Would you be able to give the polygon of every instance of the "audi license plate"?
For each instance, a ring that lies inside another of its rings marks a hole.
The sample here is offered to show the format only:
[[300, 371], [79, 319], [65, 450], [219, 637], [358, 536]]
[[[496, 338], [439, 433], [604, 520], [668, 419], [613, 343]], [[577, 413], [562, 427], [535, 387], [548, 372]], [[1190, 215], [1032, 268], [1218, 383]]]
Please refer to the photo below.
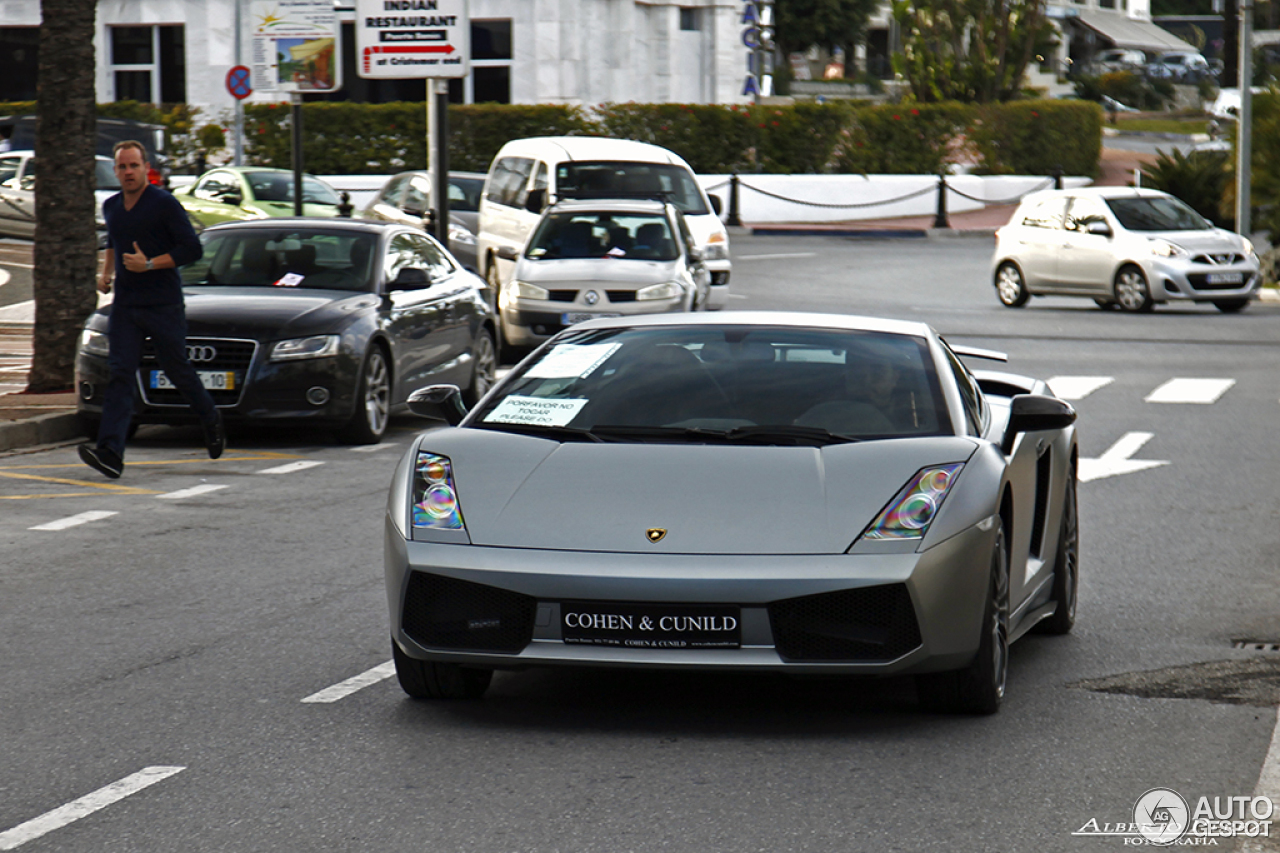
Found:
[[1229, 273], [1211, 273], [1207, 274], [1207, 284], [1239, 284], [1243, 283], [1243, 273], [1239, 272], [1231, 272]]
[[[234, 371], [197, 371], [203, 386], [208, 390], [235, 390], [235, 381], [236, 375]], [[150, 389], [174, 389], [175, 387], [162, 370], [152, 370], [150, 378]]]
[[646, 604], [620, 604], [593, 602], [561, 602], [561, 629], [563, 642], [567, 644], [583, 644], [650, 649], [684, 649], [739, 648], [741, 644], [741, 625], [740, 608], [733, 606], [710, 605]]
[[568, 312], [562, 314], [562, 324], [567, 326], [598, 318], [611, 318], [623, 316], [618, 313], [600, 313], [578, 312]]

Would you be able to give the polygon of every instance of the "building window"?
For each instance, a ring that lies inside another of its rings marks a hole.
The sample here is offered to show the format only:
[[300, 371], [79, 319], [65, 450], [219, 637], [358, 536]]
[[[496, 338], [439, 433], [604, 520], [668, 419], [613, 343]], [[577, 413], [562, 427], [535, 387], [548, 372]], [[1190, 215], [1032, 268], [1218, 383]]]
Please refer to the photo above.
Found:
[[471, 73], [462, 92], [464, 103], [511, 103], [512, 25], [511, 19], [481, 19], [471, 21]]
[[0, 27], [0, 68], [4, 68], [4, 73], [0, 73], [0, 101], [16, 101], [35, 100], [38, 75], [38, 51], [39, 27]]
[[699, 18], [699, 9], [695, 8], [682, 8], [680, 10], [680, 29], [683, 31], [697, 31], [701, 29]]
[[160, 26], [110, 26], [110, 58], [115, 100], [133, 100], [145, 103], [186, 103], [184, 28], [180, 25]]

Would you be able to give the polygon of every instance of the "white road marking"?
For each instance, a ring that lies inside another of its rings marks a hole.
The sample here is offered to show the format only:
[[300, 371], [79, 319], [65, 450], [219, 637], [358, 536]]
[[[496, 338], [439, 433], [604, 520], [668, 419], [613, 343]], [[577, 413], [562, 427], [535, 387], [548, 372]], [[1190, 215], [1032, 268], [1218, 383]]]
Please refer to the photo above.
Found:
[[1085, 482], [1148, 469], [1169, 464], [1167, 461], [1130, 459], [1154, 434], [1143, 432], [1131, 432], [1126, 434], [1097, 459], [1082, 458], [1079, 460], [1078, 477], [1081, 482]]
[[388, 661], [361, 674], [348, 679], [340, 683], [324, 689], [301, 700], [304, 703], [333, 703], [366, 687], [384, 680], [395, 674], [394, 661]]
[[115, 511], [89, 511], [77, 515], [29, 528], [31, 530], [54, 531], [63, 530], [83, 524], [107, 518], [119, 514]]
[[0, 851], [13, 850], [25, 843], [40, 837], [125, 798], [186, 769], [179, 766], [151, 766], [40, 816], [0, 833]]
[[1147, 402], [1177, 404], [1210, 404], [1215, 402], [1230, 388], [1236, 383], [1233, 379], [1174, 378], [1161, 385], [1143, 399]]
[[1054, 376], [1046, 382], [1060, 399], [1073, 401], [1081, 399], [1113, 382], [1115, 378], [1106, 376]]
[[296, 472], [324, 464], [323, 462], [311, 460], [303, 460], [294, 462], [255, 472], [259, 474], [283, 474]]
[[379, 443], [381, 444], [357, 446], [349, 448], [352, 452], [371, 453], [389, 449], [398, 449], [397, 444]]
[[736, 260], [763, 260], [800, 258], [813, 257], [818, 254], [814, 252], [804, 252], [802, 253], [779, 253], [737, 256]]
[[178, 500], [196, 496], [227, 488], [226, 485], [205, 484], [169, 493], [158, 495], [157, 498], [161, 499]]
[[[1254, 792], [1256, 797], [1267, 797], [1274, 803], [1280, 802], [1280, 712], [1278, 712], [1276, 725], [1274, 729], [1268, 752], [1265, 758], [1257, 785]], [[1241, 847], [1241, 853], [1273, 853], [1277, 848], [1274, 838], [1246, 838]]]

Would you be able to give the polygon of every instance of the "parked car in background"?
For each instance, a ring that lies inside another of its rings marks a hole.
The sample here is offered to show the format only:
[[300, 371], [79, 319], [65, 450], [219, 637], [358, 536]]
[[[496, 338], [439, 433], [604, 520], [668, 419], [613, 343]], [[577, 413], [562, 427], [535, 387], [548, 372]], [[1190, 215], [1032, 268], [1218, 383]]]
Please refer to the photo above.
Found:
[[1147, 61], [1147, 56], [1142, 50], [1117, 48], [1100, 51], [1093, 59], [1090, 69], [1093, 74], [1098, 75], [1122, 71], [1138, 72], [1142, 70]]
[[1066, 190], [1046, 190], [1026, 196], [1006, 226], [998, 229], [991, 268], [997, 296], [1006, 307], [1023, 307], [1032, 296], [1063, 295], [1091, 297], [1100, 307], [1139, 312], [1151, 310], [1156, 303], [1184, 301], [1214, 304], [1221, 312], [1238, 312], [1258, 297], [1261, 280], [1259, 259], [1250, 240], [1215, 226], [1177, 198], [1158, 190], [1126, 187], [1095, 187]]
[[[36, 213], [35, 187], [36, 183], [34, 151], [24, 150], [0, 153], [0, 236], [34, 238]], [[102, 212], [102, 202], [120, 190], [120, 184], [114, 172], [113, 160], [106, 156], [96, 156], [95, 161], [95, 219], [100, 247], [105, 245], [105, 224]]]
[[[255, 167], [219, 167], [206, 172], [192, 184], [174, 190], [174, 196], [190, 213], [206, 227], [229, 221], [294, 216], [294, 173], [290, 170]], [[302, 212], [304, 216], [336, 217], [341, 200], [334, 188], [320, 178], [304, 174], [302, 183], [303, 199]]]
[[[126, 119], [98, 117], [96, 122], [95, 155], [112, 158], [115, 144], [120, 141], [131, 140], [140, 142], [146, 150], [151, 168], [148, 175], [151, 184], [166, 186], [170, 172], [169, 158], [166, 153], [166, 129], [163, 125], [147, 123]], [[11, 150], [35, 151], [36, 117], [33, 113], [0, 117], [0, 125], [12, 128], [10, 143]]]
[[594, 318], [691, 311], [707, 308], [711, 278], [682, 212], [670, 202], [635, 200], [560, 201], [546, 209], [521, 253], [502, 247], [499, 256], [516, 262], [511, 277], [502, 284], [497, 299], [503, 341], [514, 346], [534, 346], [573, 324]]
[[[421, 386], [442, 382], [459, 385], [468, 400], [477, 401], [493, 384], [496, 367], [496, 331], [493, 316], [480, 291], [483, 281], [460, 266], [435, 240], [415, 227], [341, 218], [295, 218], [224, 223], [203, 232], [204, 257], [181, 269], [186, 307], [188, 353], [228, 424], [304, 424], [330, 429], [345, 443], [368, 444], [380, 442], [391, 415], [405, 409], [408, 395]], [[91, 425], [99, 421], [109, 372], [107, 330], [111, 308], [107, 305], [89, 318], [81, 336], [76, 368], [80, 415]], [[145, 347], [135, 387], [135, 423], [194, 424], [191, 413], [158, 365], [151, 348]]]
[[[393, 221], [428, 229], [434, 178], [430, 171], [419, 170], [400, 173], [390, 178], [360, 213], [361, 217]], [[449, 172], [449, 249], [468, 270], [477, 271], [475, 231], [479, 200], [484, 180], [484, 174], [462, 172]]]
[[1206, 58], [1198, 52], [1188, 51], [1174, 51], [1161, 54], [1145, 66], [1145, 74], [1151, 78], [1191, 84], [1213, 77], [1212, 69]]

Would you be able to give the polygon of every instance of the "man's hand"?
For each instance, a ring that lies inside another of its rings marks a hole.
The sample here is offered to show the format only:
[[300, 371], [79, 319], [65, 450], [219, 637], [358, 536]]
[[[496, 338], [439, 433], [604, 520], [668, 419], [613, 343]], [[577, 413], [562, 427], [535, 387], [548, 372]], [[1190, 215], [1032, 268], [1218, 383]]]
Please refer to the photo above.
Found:
[[122, 256], [124, 267], [128, 270], [135, 273], [145, 272], [148, 269], [146, 256], [135, 241], [133, 245], [135, 252], [132, 253], [126, 252]]
[[97, 290], [103, 294], [110, 293], [112, 289], [112, 280], [105, 275], [99, 279], [97, 286]]

